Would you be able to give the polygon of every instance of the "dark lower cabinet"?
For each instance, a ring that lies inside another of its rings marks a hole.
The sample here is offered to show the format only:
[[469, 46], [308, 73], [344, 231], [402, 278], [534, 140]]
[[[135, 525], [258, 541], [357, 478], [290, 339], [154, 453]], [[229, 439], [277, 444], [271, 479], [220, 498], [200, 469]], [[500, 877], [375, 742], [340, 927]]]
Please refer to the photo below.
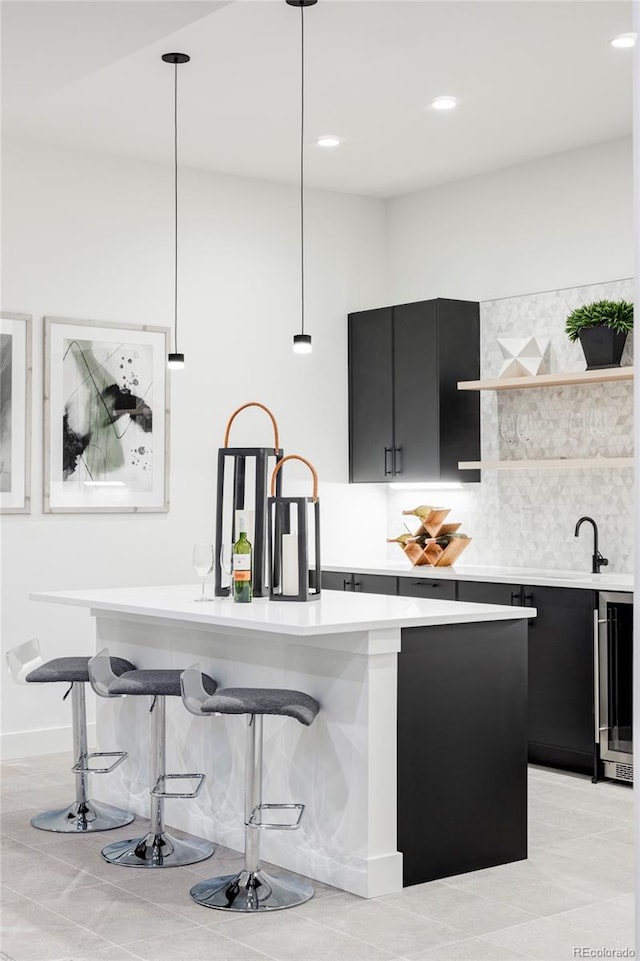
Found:
[[401, 596], [418, 597], [446, 600], [456, 600], [456, 582], [452, 580], [433, 580], [426, 578], [420, 578], [400, 577], [398, 592]]
[[458, 600], [536, 607], [538, 616], [529, 622], [529, 674], [528, 687], [529, 715], [528, 726], [529, 758], [531, 762], [593, 775], [595, 771], [594, 698], [593, 614], [596, 604], [596, 594], [588, 590], [458, 581]]
[[564, 588], [532, 587], [524, 586], [523, 591], [524, 606], [537, 607], [537, 618], [529, 624], [529, 756], [532, 762], [594, 775], [596, 754], [594, 724], [594, 614], [596, 595], [588, 590]]
[[522, 619], [403, 630], [398, 665], [398, 848], [403, 854], [405, 886], [527, 858], [527, 628]]
[[351, 573], [343, 572], [327, 571], [323, 570], [321, 574], [321, 590], [331, 590], [336, 591], [351, 590], [352, 579], [353, 575]]
[[322, 571], [322, 589], [331, 590], [340, 590], [365, 593], [396, 595], [398, 590], [396, 577], [384, 575], [361, 574], [342, 572], [334, 572]]

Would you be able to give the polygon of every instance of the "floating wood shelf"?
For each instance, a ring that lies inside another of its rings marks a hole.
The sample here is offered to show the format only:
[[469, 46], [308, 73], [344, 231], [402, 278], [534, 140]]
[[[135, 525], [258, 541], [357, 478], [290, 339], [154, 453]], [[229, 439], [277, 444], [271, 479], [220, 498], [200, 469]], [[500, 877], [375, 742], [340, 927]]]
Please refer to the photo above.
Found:
[[574, 385], [609, 382], [621, 382], [634, 380], [634, 367], [615, 367], [598, 370], [567, 372], [563, 372], [511, 378], [499, 378], [483, 380], [458, 382], [458, 390], [507, 390]]
[[580, 459], [532, 459], [459, 462], [457, 467], [461, 470], [526, 470], [587, 469], [630, 468], [634, 467], [634, 457], [593, 457]]

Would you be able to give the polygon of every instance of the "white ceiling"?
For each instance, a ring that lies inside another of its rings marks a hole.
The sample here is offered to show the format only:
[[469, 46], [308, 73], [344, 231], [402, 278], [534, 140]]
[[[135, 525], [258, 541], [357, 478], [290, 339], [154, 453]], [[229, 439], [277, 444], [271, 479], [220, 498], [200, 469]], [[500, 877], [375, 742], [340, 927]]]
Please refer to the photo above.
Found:
[[[307, 66], [305, 175], [307, 185], [383, 198], [630, 134], [632, 125], [632, 52], [615, 50], [606, 42], [615, 34], [632, 30], [632, 3], [615, 0], [322, 0], [304, 12]], [[179, 68], [180, 165], [282, 182], [298, 183], [300, 12], [277, 0], [2, 0], [3, 133], [158, 162], [173, 161], [173, 68], [161, 62], [161, 54], [175, 49], [190, 54], [193, 62]], [[424, 108], [438, 94], [454, 94], [462, 102], [457, 110], [443, 113]], [[316, 136], [333, 132], [345, 140], [335, 151], [315, 147]]]

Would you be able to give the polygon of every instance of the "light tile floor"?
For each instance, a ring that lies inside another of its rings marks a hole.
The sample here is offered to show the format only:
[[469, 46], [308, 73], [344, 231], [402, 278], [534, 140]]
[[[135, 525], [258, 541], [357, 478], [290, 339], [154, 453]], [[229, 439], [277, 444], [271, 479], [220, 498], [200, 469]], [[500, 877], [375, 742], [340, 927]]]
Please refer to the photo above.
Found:
[[[98, 854], [107, 837], [131, 836], [132, 826], [102, 835], [67, 837], [34, 830], [28, 822], [34, 811], [70, 801], [69, 757], [56, 755], [3, 764], [0, 784], [2, 851], [0, 895], [2, 930], [0, 961], [124, 961], [131, 958], [158, 961], [328, 961], [500, 961], [573, 959], [579, 947], [598, 951], [600, 957], [624, 956], [633, 943], [633, 791], [627, 786], [605, 782], [593, 786], [589, 779], [534, 767], [530, 768], [529, 860], [407, 888], [400, 893], [367, 901], [318, 883], [315, 898], [299, 908], [256, 917], [233, 916], [199, 907], [187, 894], [195, 879], [218, 872], [211, 861], [163, 872], [126, 871], [105, 863]], [[238, 862], [238, 853], [218, 848], [225, 872]], [[141, 834], [146, 822], [137, 822]]]

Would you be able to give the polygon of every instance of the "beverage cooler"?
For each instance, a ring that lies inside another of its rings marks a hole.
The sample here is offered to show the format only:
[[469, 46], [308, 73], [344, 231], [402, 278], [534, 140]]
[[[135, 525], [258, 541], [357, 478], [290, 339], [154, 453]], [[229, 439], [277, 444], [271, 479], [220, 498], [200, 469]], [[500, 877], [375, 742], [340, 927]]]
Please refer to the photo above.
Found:
[[633, 705], [633, 594], [602, 592], [599, 596], [595, 637], [595, 734], [605, 777], [633, 783], [632, 713]]

